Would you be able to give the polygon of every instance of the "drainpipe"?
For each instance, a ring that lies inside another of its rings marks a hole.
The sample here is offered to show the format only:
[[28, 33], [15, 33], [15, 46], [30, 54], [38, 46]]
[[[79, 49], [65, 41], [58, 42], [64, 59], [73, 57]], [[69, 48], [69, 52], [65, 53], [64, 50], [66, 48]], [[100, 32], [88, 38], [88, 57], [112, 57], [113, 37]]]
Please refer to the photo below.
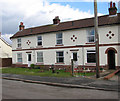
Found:
[[83, 63], [83, 68], [85, 68], [84, 65], [84, 47], [82, 47], [82, 60], [83, 58], [82, 63], [83, 61], [82, 65]]
[[34, 58], [33, 63], [34, 61], [33, 65], [34, 63], [35, 65], [35, 59], [36, 61], [35, 56], [35, 50], [33, 50], [33, 60]]

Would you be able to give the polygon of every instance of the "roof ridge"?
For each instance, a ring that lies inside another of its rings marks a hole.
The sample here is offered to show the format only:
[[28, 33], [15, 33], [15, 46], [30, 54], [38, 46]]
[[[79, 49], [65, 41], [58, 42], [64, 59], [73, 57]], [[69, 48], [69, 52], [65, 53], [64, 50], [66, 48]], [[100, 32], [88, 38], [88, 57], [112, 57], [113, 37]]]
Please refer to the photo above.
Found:
[[[90, 17], [92, 18], [86, 18], [74, 20], [68, 21], [60, 22], [60, 24], [65, 23], [73, 22], [83, 20], [89, 19], [93, 19], [95, 17]], [[34, 27], [32, 27], [24, 29], [25, 30], [32, 29], [36, 28], [49, 26], [53, 25], [57, 25], [55, 24], [50, 24], [46, 25], [42, 25]], [[110, 16], [108, 15], [101, 15], [103, 16], [98, 16], [101, 17]], [[58, 25], [59, 25], [59, 24], [58, 23]]]

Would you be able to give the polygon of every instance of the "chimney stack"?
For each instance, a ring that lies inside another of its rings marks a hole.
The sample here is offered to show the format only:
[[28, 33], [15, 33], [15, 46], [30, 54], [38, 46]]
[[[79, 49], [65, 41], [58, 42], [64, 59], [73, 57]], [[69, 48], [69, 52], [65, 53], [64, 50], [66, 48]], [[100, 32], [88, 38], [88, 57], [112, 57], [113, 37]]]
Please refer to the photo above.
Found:
[[25, 26], [24, 27], [23, 22], [20, 22], [19, 29], [19, 31], [22, 31], [23, 30]]
[[117, 14], [117, 10], [115, 2], [113, 3], [112, 4], [112, 0], [110, 3], [109, 14], [110, 15], [116, 15]]
[[59, 16], [56, 16], [53, 20], [53, 24], [59, 24], [60, 22]]

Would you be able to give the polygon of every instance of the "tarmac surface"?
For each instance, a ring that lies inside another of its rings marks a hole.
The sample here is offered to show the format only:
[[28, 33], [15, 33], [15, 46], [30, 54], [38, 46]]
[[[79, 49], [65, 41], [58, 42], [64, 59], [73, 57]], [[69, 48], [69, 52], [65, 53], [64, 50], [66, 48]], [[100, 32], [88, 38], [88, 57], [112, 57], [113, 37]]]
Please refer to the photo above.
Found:
[[[67, 100], [69, 101], [71, 100], [68, 99], [72, 99], [71, 101], [79, 101], [83, 101], [87, 99], [87, 101], [93, 101], [95, 100], [93, 99], [98, 99], [94, 101], [105, 101], [107, 100], [105, 99], [110, 99], [106, 101], [117, 101], [118, 101], [119, 95], [118, 97], [118, 92], [112, 91], [107, 91], [91, 89], [72, 88], [61, 87], [46, 85], [42, 84], [30, 83], [19, 81], [9, 80], [3, 79], [2, 84], [2, 99], [13, 99], [9, 101], [14, 101], [14, 99], [21, 99], [16, 101], [26, 101], [27, 98], [27, 101], [31, 101], [32, 98], [32, 101], [36, 101], [38, 99], [37, 101], [43, 101], [45, 100], [42, 99], [47, 99], [45, 101], [50, 99], [52, 100], [50, 101], [54, 101], [53, 99], [57, 99], [55, 101], [59, 101], [58, 99], [61, 99], [65, 101]], [[41, 99], [43, 100], [38, 100], [40, 99]], [[21, 100], [22, 99], [24, 100]], [[92, 100], [89, 100], [90, 99]]]
[[48, 77], [32, 76], [23, 75], [9, 74], [2, 74], [2, 78], [5, 79], [14, 80], [26, 82], [32, 83], [36, 83], [49, 85], [56, 86], [68, 87], [77, 88], [92, 89], [104, 90], [109, 91], [116, 91], [120, 92], [119, 76], [118, 75], [116, 79], [116, 77], [110, 80], [103, 80], [102, 78], [96, 79], [92, 77], [93, 78], [88, 77], [90, 78], [81, 76], [79, 77], [69, 77], [65, 78], [59, 77]]

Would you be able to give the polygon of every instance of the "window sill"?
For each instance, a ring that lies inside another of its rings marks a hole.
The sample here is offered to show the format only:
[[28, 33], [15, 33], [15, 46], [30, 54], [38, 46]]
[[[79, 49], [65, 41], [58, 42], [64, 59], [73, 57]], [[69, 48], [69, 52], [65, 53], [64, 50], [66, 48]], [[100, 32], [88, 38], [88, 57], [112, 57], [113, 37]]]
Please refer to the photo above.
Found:
[[89, 43], [85, 43], [88, 44], [95, 44], [95, 42], [87, 42]]
[[54, 45], [57, 46], [65, 46], [62, 44], [58, 45]]
[[40, 45], [38, 46], [35, 47], [37, 48], [42, 48], [44, 46]]
[[41, 62], [37, 62], [39, 63], [36, 63], [36, 65], [43, 65], [45, 63]]
[[64, 63], [54, 63], [57, 64], [66, 64]]
[[19, 48], [15, 48], [18, 49], [22, 49], [22, 47], [17, 47]]
[[97, 64], [95, 63], [85, 63], [86, 65], [91, 66], [95, 66]]
[[22, 62], [18, 62], [15, 64], [22, 64]]

